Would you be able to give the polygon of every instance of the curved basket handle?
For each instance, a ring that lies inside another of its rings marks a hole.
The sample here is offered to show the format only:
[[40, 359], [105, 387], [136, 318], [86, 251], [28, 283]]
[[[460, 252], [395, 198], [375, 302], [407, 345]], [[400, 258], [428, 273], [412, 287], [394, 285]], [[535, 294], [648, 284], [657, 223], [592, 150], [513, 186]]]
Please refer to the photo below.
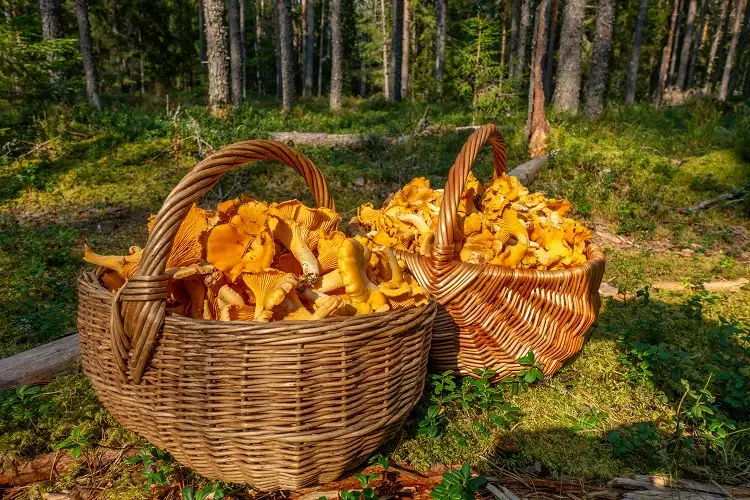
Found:
[[467, 177], [482, 146], [489, 140], [493, 151], [494, 169], [495, 179], [507, 171], [507, 156], [505, 142], [497, 126], [492, 123], [481, 127], [472, 134], [462, 148], [449, 172], [444, 193], [435, 239], [431, 256], [433, 266], [437, 269], [443, 268], [453, 260], [454, 244], [454, 236], [458, 219], [457, 215], [460, 199], [464, 189]]
[[[336, 210], [321, 171], [305, 156], [281, 143], [265, 140], [252, 140], [227, 146], [198, 163], [171, 191], [157, 215], [136, 274], [115, 294], [110, 325], [113, 353], [124, 381], [129, 359], [133, 383], [139, 384], [165, 318], [169, 278], [164, 273], [175, 235], [192, 205], [217, 183], [224, 173], [238, 166], [263, 160], [273, 160], [291, 167], [304, 178], [312, 192], [318, 206]], [[118, 301], [123, 301], [121, 313]]]

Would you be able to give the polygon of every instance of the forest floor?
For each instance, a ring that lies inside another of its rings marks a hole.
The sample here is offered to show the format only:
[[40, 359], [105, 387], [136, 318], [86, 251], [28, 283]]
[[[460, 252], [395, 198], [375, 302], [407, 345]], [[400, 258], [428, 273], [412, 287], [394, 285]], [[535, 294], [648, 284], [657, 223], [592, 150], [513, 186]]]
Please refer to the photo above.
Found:
[[[613, 108], [599, 121], [552, 115], [551, 161], [529, 187], [553, 197], [567, 197], [607, 251], [606, 281], [624, 293], [607, 299], [582, 351], [552, 378], [503, 390], [503, 413], [447, 403], [435, 436], [424, 435], [426, 409], [437, 397], [438, 376], [427, 383], [425, 398], [409, 420], [400, 441], [384, 451], [397, 466], [416, 471], [468, 462], [482, 473], [498, 475], [500, 471], [600, 484], [622, 474], [657, 473], [735, 484], [750, 482], [750, 289], [712, 294], [695, 285], [708, 281], [750, 278], [750, 198], [732, 199], [693, 213], [687, 207], [750, 184], [750, 115], [746, 107], [720, 109], [705, 100], [673, 108]], [[51, 108], [23, 135], [7, 143], [0, 164], [0, 358], [75, 331], [75, 277], [85, 267], [81, 260], [83, 242], [102, 253], [122, 253], [132, 244], [145, 244], [147, 216], [156, 212], [168, 192], [202, 155], [234, 141], [265, 137], [271, 130], [410, 135], [427, 104], [348, 101], [342, 113], [330, 115], [323, 100], [302, 101], [290, 117], [281, 116], [274, 102], [253, 101], [223, 121], [210, 118], [201, 106], [164, 107], [163, 103], [113, 106], [95, 115], [64, 107]], [[84, 457], [99, 447], [127, 448], [147, 459], [121, 462], [94, 477], [85, 460], [58, 477], [13, 491], [14, 497], [40, 498], [41, 493], [85, 485], [113, 498], [145, 498], [161, 484], [175, 495], [187, 483], [196, 489], [209, 484], [117, 425], [99, 404], [84, 374], [76, 371], [40, 389], [24, 389], [0, 394], [0, 470], [16, 462], [61, 448], [82, 451]], [[430, 112], [430, 133], [398, 145], [375, 145], [359, 150], [304, 149], [323, 172], [344, 221], [365, 201], [379, 202], [414, 176], [426, 176], [439, 188], [468, 133], [452, 130], [472, 120], [465, 107], [432, 105]], [[263, 163], [229, 173], [205, 200], [207, 206], [240, 193], [270, 201], [295, 198], [311, 201], [302, 180], [273, 164]], [[500, 125], [508, 143], [509, 169], [528, 159], [522, 133], [525, 109], [491, 120]], [[474, 168], [479, 179], [490, 180], [492, 156], [486, 150]], [[655, 291], [650, 285], [665, 280], [687, 283], [685, 292]], [[247, 495], [246, 489], [230, 488], [234, 496]], [[455, 379], [457, 396], [464, 382]]]

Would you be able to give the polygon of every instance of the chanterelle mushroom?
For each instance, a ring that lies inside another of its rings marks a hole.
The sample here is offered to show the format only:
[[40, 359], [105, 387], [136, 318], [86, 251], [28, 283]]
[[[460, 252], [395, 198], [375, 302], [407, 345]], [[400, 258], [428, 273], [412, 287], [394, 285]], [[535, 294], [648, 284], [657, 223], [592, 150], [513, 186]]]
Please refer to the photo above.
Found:
[[241, 277], [244, 282], [253, 293], [255, 304], [254, 320], [259, 321], [269, 321], [273, 316], [273, 308], [281, 303], [287, 295], [297, 286], [298, 282], [297, 278], [293, 275], [274, 269], [266, 269], [262, 271], [251, 273], [244, 273]]
[[273, 239], [268, 229], [267, 204], [260, 202], [248, 202], [239, 207], [236, 215], [232, 217], [229, 223], [218, 225], [211, 230], [208, 237], [206, 259], [218, 269], [227, 274], [231, 281], [235, 281], [242, 272], [256, 272], [270, 266], [273, 261], [275, 249]]
[[[216, 270], [214, 266], [209, 264], [195, 264], [190, 266], [177, 269], [171, 276], [170, 287], [173, 296], [177, 296], [182, 292], [186, 293], [190, 304], [190, 315], [194, 318], [203, 318], [207, 287], [205, 283], [206, 278], [214, 274]], [[185, 298], [177, 297], [180, 302], [185, 302]], [[177, 287], [178, 283], [182, 287], [182, 291]]]
[[130, 279], [136, 272], [140, 261], [142, 257], [143, 250], [135, 246], [130, 247], [129, 251], [129, 255], [121, 256], [107, 256], [94, 253], [87, 245], [85, 245], [83, 259], [87, 262], [116, 272], [119, 276], [125, 280]]
[[368, 279], [365, 268], [367, 264], [365, 258], [363, 246], [357, 241], [353, 239], [348, 239], [341, 243], [338, 254], [338, 270], [347, 294], [352, 300], [352, 304], [357, 310], [357, 314], [364, 314], [388, 309], [389, 307], [385, 298], [376, 285]]

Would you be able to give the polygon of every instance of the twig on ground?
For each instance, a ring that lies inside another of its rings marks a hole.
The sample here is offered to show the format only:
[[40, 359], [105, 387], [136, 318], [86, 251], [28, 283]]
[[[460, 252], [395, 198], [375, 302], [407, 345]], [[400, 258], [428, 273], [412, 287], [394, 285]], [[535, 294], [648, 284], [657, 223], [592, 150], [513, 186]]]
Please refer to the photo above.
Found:
[[750, 187], [750, 183], [749, 184], [730, 192], [725, 193], [713, 198], [699, 202], [685, 209], [680, 210], [680, 213], [689, 213], [704, 210], [722, 201], [731, 200], [744, 197]]

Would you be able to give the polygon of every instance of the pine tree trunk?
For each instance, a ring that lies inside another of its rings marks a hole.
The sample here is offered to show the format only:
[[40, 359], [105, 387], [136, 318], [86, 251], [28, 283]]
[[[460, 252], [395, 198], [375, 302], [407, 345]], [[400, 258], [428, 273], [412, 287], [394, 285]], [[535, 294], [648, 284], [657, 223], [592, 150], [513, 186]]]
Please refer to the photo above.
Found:
[[260, 42], [263, 36], [262, 17], [263, 19], [264, 1], [260, 0], [260, 5], [255, 4], [255, 37], [253, 46], [256, 69], [256, 90], [261, 93], [263, 90], [260, 53]]
[[711, 79], [718, 49], [720, 43], [723, 35], [723, 29], [729, 10], [729, 0], [723, 0], [721, 11], [712, 42], [708, 59], [704, 86], [704, 92], [708, 93], [711, 86]]
[[549, 11], [550, 11], [547, 35], [547, 47], [545, 57], [545, 67], [543, 73], [543, 84], [545, 97], [545, 101], [549, 102], [552, 98], [553, 87], [554, 61], [556, 35], [559, 10], [559, 0], [551, 0]]
[[205, 31], [204, 8], [204, 0], [198, 0], [198, 7], [199, 39], [199, 48], [200, 70], [203, 74], [207, 71], [206, 38]]
[[390, 99], [393, 101], [401, 101], [401, 82], [403, 35], [403, 0], [392, 0], [391, 48], [390, 69], [391, 80], [390, 91]]
[[635, 101], [640, 56], [643, 39], [643, 34], [647, 19], [649, 0], [640, 0], [639, 8], [633, 42], [630, 60], [626, 76], [625, 105], [632, 105]]
[[508, 14], [508, 4], [510, 4], [506, 1], [504, 2], [503, 17], [502, 29], [501, 42], [501, 55], [500, 60], [501, 64], [506, 64], [506, 52], [507, 36]]
[[326, 0], [322, 0], [321, 5], [320, 39], [318, 69], [317, 92], [318, 97], [322, 97], [323, 77], [323, 67], [325, 43], [325, 33], [326, 29], [325, 22], [325, 4]]
[[685, 86], [686, 90], [692, 88], [698, 57], [702, 48], [704, 39], [706, 22], [708, 19], [708, 14], [706, 11], [706, 0], [702, 0], [699, 17], [699, 23], [696, 30], [693, 46], [691, 52], [691, 57], [688, 69], [687, 79]]
[[209, 103], [213, 114], [220, 114], [229, 102], [230, 95], [229, 84], [229, 68], [228, 59], [229, 53], [227, 39], [227, 29], [224, 21], [225, 7], [223, 0], [203, 0], [204, 8], [204, 17], [206, 25], [207, 58], [208, 62]]
[[292, 23], [290, 5], [287, 0], [276, 0], [276, 6], [279, 17], [279, 34], [280, 48], [279, 52], [281, 65], [280, 71], [281, 75], [282, 99], [282, 109], [285, 114], [290, 113], [294, 107], [295, 100], [294, 61]]
[[678, 12], [678, 16], [675, 35], [672, 48], [667, 84], [667, 88], [674, 86], [676, 78], [677, 63], [679, 51], [679, 43], [681, 39], [681, 33], [683, 12], [685, 9], [685, 4], [690, 0], [682, 0], [681, 6]]
[[446, 28], [447, 4], [447, 0], [436, 0], [436, 33], [435, 48], [436, 52], [435, 67], [435, 77], [437, 85], [437, 94], [440, 101], [443, 95], [443, 87], [445, 60]]
[[604, 103], [612, 42], [613, 26], [615, 14], [615, 0], [599, 0], [599, 4], [596, 18], [595, 37], [591, 65], [585, 89], [584, 104], [584, 113], [588, 116], [598, 116], [604, 111]]
[[548, 19], [551, 9], [548, 0], [541, 0], [536, 12], [533, 47], [532, 52], [532, 66], [529, 93], [529, 111], [526, 131], [529, 142], [530, 155], [533, 159], [548, 153], [547, 140], [550, 127], [545, 115], [544, 106], [543, 70], [542, 65], [545, 54], [547, 43], [546, 35], [549, 24]]
[[518, 47], [518, 37], [520, 17], [521, 7], [521, 0], [513, 0], [510, 25], [511, 37], [510, 43], [509, 66], [510, 69], [509, 74], [511, 78], [515, 77], [515, 71], [517, 67], [516, 62], [516, 58]]
[[313, 91], [314, 61], [314, 54], [315, 32], [314, 28], [315, 24], [315, 0], [306, 0], [305, 17], [305, 26], [304, 37], [305, 35], [304, 76], [303, 95], [312, 95]]
[[409, 0], [403, 0], [403, 17], [402, 40], [401, 82], [401, 97], [406, 98], [408, 94], [409, 83], [410, 57], [410, 36], [411, 32], [410, 25], [410, 21]]
[[87, 100], [90, 106], [101, 109], [101, 105], [98, 92], [98, 79], [93, 54], [90, 25], [89, 20], [89, 7], [88, 0], [75, 0], [75, 7], [77, 22], [79, 30], [80, 49], [82, 56], [85, 76]]
[[281, 50], [281, 39], [280, 35], [281, 31], [280, 24], [280, 18], [281, 14], [279, 10], [279, 4], [278, 0], [273, 0], [274, 4], [275, 42], [276, 75], [276, 94], [278, 99], [282, 98], [283, 87], [282, 82], [282, 73]]
[[57, 39], [63, 37], [63, 33], [60, 10], [59, 0], [39, 0], [39, 6], [42, 22], [42, 31], [44, 39]]
[[531, 0], [522, 0], [521, 3], [519, 29], [517, 44], [517, 50], [515, 59], [516, 63], [516, 67], [513, 73], [516, 78], [523, 78], [526, 66], [526, 60], [527, 38], [531, 20], [531, 8], [530, 4]]
[[330, 107], [332, 111], [341, 110], [342, 100], [342, 43], [341, 20], [341, 0], [331, 0], [331, 36], [332, 50], [331, 69], [330, 92]]
[[142, 37], [142, 31], [140, 27], [138, 29], [139, 65], [139, 71], [140, 79], [139, 77], [140, 87], [140, 94], [144, 96], [146, 91], [145, 86], [145, 65], [144, 56], [145, 52]]
[[686, 91], [687, 74], [695, 28], [695, 21], [698, 5], [698, 0], [689, 0], [689, 4], [685, 28], [685, 32], [680, 53], [679, 66], [676, 82], [676, 86]]
[[563, 25], [560, 39], [559, 58], [555, 90], [553, 100], [555, 106], [573, 113], [577, 113], [579, 101], [581, 72], [581, 60], [582, 40], [585, 0], [568, 0], [564, 9]]
[[654, 105], [658, 107], [661, 103], [666, 83], [670, 57], [672, 50], [679, 9], [680, 0], [673, 0], [673, 8], [671, 16], [670, 26], [665, 47], [664, 48], [662, 58], [658, 75], [656, 89], [654, 99]]
[[[125, 83], [124, 76], [127, 70], [125, 57], [123, 57], [120, 50], [117, 50], [115, 56], [115, 66], [117, 69], [117, 76], [119, 91], [123, 94], [125, 91]], [[113, 0], [112, 5], [112, 32], [116, 43], [118, 47], [123, 41], [120, 35], [120, 13], [118, 7], [118, 0]], [[191, 78], [191, 84], [192, 82], [192, 76]]]
[[718, 97], [719, 101], [725, 101], [729, 94], [729, 88], [730, 80], [734, 59], [738, 44], [744, 14], [745, 4], [745, 0], [738, 0], [732, 31], [732, 36], [727, 54]]
[[228, 0], [229, 16], [229, 38], [230, 42], [229, 46], [230, 52], [231, 78], [231, 94], [232, 104], [238, 108], [241, 104], [243, 99], [242, 88], [242, 55], [240, 25], [240, 11], [239, 0]]
[[736, 89], [740, 89], [744, 87], [743, 76], [747, 72], [743, 70], [747, 64], [748, 55], [747, 44], [750, 27], [750, 8], [747, 8], [747, 0], [745, 0], [745, 9], [744, 20], [742, 25], [736, 53], [737, 54], [730, 79], [729, 93], [732, 94]]
[[360, 92], [359, 90], [360, 97], [365, 98], [367, 97], [367, 71], [364, 48], [365, 42], [364, 37], [361, 32], [359, 35], [359, 41], [358, 48], [360, 63]]
[[246, 21], [245, 0], [239, 0], [240, 10], [240, 17], [239, 15], [240, 26], [241, 59], [242, 69], [242, 96], [243, 102], [246, 98], [247, 86], [247, 69], [246, 46]]

